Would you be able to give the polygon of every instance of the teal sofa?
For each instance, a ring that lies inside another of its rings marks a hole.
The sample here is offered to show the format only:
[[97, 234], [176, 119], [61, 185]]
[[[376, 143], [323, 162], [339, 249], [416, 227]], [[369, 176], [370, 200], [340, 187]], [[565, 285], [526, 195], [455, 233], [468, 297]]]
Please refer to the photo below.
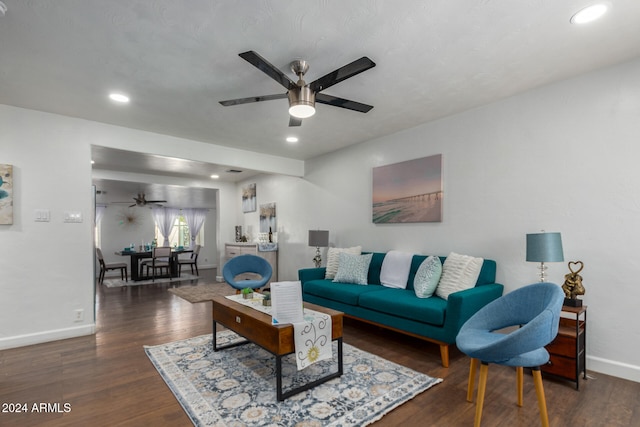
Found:
[[[380, 284], [380, 273], [385, 253], [373, 253], [368, 273], [368, 285], [337, 283], [325, 278], [325, 268], [311, 268], [299, 270], [298, 275], [301, 282], [304, 301], [341, 311], [347, 317], [357, 319], [431, 342], [439, 344], [443, 367], [449, 367], [449, 346], [454, 343], [459, 330], [466, 321], [482, 307], [501, 296], [503, 292], [503, 285], [495, 283], [496, 267], [495, 261], [485, 259], [477, 282], [473, 288], [453, 293], [445, 300], [435, 295], [429, 298], [417, 298], [412, 284], [419, 266], [428, 257], [423, 255], [414, 255], [412, 261], [406, 289], [389, 288]], [[446, 257], [439, 257], [443, 263]]]

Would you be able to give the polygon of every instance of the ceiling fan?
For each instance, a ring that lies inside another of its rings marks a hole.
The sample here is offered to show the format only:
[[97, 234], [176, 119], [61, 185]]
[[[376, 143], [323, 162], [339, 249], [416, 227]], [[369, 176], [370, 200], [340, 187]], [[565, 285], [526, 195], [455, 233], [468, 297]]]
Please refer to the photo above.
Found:
[[298, 76], [298, 81], [294, 82], [281, 71], [254, 51], [247, 51], [238, 55], [266, 74], [287, 89], [287, 93], [251, 97], [220, 101], [223, 106], [228, 106], [279, 99], [288, 98], [290, 106], [289, 110], [290, 116], [289, 126], [300, 126], [304, 118], [311, 117], [315, 112], [315, 102], [365, 113], [371, 110], [373, 106], [321, 93], [325, 89], [367, 70], [374, 67], [375, 63], [365, 56], [327, 74], [308, 84], [302, 79], [309, 68], [309, 64], [303, 60], [296, 60], [290, 63], [291, 71]]
[[[143, 207], [150, 203], [152, 204], [165, 203], [168, 201], [164, 200], [146, 200], [146, 197], [144, 193], [138, 193], [137, 197], [133, 197], [133, 200], [136, 202], [128, 207], [133, 207], [138, 206]], [[131, 203], [129, 202], [113, 202], [116, 203]]]

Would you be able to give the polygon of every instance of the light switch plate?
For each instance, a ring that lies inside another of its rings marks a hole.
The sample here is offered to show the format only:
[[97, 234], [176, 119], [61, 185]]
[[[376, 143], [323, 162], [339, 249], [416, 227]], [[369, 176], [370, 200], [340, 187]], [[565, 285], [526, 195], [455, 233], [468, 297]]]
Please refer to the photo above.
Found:
[[82, 218], [82, 213], [78, 211], [66, 211], [64, 215], [64, 222], [67, 223], [82, 223], [83, 219]]
[[34, 212], [34, 221], [39, 222], [49, 222], [50, 220], [50, 211], [46, 209], [36, 209]]

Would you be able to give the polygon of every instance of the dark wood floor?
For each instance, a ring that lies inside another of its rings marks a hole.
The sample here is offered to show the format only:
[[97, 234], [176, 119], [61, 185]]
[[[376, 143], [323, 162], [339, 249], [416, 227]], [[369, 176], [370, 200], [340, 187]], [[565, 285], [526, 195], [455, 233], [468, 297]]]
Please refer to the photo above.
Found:
[[[0, 426], [7, 426], [142, 426], [190, 426], [190, 421], [143, 351], [143, 345], [153, 345], [211, 333], [211, 303], [192, 304], [167, 292], [168, 284], [110, 289], [99, 286], [97, 293], [97, 331], [96, 335], [0, 351]], [[469, 426], [473, 425], [474, 405], [465, 401], [469, 359], [452, 349], [450, 369], [441, 368], [438, 346], [379, 329], [354, 321], [346, 321], [344, 329], [345, 342], [426, 374], [443, 378], [444, 382], [401, 406], [377, 422], [375, 426]], [[551, 426], [640, 426], [640, 384], [592, 372], [593, 378], [581, 383], [580, 391], [576, 391], [572, 384], [544, 379]], [[483, 426], [539, 426], [539, 421], [535, 393], [530, 376], [525, 379], [525, 406], [519, 409], [515, 404], [515, 373], [508, 368], [491, 365], [483, 419]], [[207, 283], [215, 283], [215, 270], [204, 270], [200, 279], [179, 286]], [[59, 404], [59, 412], [32, 412], [34, 403], [49, 404], [49, 410], [56, 410], [55, 404]], [[12, 404], [27, 404], [29, 413], [6, 413]], [[220, 284], [220, 294], [229, 293], [228, 285]], [[64, 403], [70, 405], [70, 411], [65, 413]]]

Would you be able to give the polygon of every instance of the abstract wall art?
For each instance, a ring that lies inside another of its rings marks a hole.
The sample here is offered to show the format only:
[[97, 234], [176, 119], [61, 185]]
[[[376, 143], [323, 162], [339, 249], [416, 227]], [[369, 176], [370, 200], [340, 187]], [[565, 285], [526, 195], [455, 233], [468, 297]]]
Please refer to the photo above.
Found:
[[431, 156], [378, 167], [373, 168], [372, 219], [374, 224], [397, 223], [442, 222], [443, 183], [442, 178], [442, 154]]
[[261, 233], [267, 233], [271, 230], [272, 232], [276, 232], [277, 228], [276, 205], [275, 203], [260, 204], [259, 220], [260, 226], [259, 228]]
[[242, 187], [242, 207], [243, 213], [251, 212], [255, 212], [257, 207], [256, 190], [256, 184], [254, 183]]
[[9, 225], [13, 224], [13, 186], [14, 182], [13, 177], [13, 169], [12, 165], [4, 164], [0, 164], [0, 225]]

